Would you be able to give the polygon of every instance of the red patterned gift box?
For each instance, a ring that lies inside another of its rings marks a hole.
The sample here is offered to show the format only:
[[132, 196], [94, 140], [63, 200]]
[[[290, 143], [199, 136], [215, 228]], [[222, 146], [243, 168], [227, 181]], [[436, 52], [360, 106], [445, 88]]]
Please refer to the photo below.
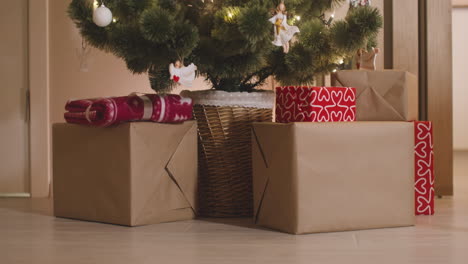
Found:
[[356, 121], [356, 89], [345, 87], [278, 87], [276, 90], [276, 122], [284, 123], [293, 122], [333, 122]]
[[415, 211], [416, 215], [434, 215], [434, 197], [435, 193], [434, 188], [434, 157], [433, 144], [432, 123], [427, 121], [415, 121], [415, 199]]

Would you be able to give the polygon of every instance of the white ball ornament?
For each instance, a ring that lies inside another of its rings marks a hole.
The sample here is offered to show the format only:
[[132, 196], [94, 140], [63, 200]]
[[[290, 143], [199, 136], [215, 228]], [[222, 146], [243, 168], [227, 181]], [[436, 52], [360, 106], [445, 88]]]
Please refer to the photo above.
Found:
[[109, 25], [112, 21], [113, 20], [112, 13], [109, 8], [107, 8], [103, 3], [102, 5], [95, 9], [93, 15], [93, 20], [96, 25], [100, 27], [105, 27]]

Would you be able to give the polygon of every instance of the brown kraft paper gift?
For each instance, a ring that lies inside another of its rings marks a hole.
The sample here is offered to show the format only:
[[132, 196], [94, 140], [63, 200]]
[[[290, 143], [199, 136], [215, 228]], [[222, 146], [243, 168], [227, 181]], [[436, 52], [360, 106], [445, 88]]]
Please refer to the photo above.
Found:
[[356, 115], [357, 121], [409, 121], [418, 120], [418, 110], [419, 106], [418, 101], [418, 84], [417, 77], [409, 72], [397, 70], [370, 71], [356, 70], [345, 70], [332, 73], [331, 80], [332, 86], [353, 87], [357, 89], [356, 108]]
[[136, 123], [127, 123], [108, 128], [98, 128], [67, 124], [55, 124], [53, 128], [53, 171], [54, 215], [61, 217], [131, 226], [135, 226], [165, 222], [192, 219], [196, 210], [197, 184], [197, 146], [196, 123], [192, 121], [178, 124], [159, 124], [146, 122]]
[[253, 181], [255, 222], [259, 225], [289, 233], [298, 234], [409, 226], [414, 225], [414, 125], [409, 122], [351, 122], [347, 123], [254, 123], [253, 128]]

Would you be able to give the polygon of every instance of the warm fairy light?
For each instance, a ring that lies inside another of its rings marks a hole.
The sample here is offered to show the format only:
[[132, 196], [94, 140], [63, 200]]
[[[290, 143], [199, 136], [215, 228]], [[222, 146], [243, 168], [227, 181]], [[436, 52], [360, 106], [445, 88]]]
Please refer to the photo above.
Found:
[[93, 4], [93, 8], [96, 9], [99, 5], [97, 0], [94, 0]]
[[240, 9], [235, 7], [232, 7], [227, 9], [224, 14], [224, 20], [229, 23], [233, 23], [233, 22], [238, 16], [240, 12]]
[[337, 72], [337, 69], [334, 69], [333, 72]]
[[295, 16], [295, 19], [299, 21], [301, 20], [301, 17], [299, 16]]
[[339, 64], [343, 64], [344, 62], [343, 58], [342, 60], [341, 58], [339, 61]]
[[332, 19], [333, 17], [334, 19], [335, 13], [334, 12], [330, 15]]
[[114, 17], [112, 21], [114, 22], [112, 23], [114, 23], [118, 22], [117, 21], [116, 17], [115, 19]]

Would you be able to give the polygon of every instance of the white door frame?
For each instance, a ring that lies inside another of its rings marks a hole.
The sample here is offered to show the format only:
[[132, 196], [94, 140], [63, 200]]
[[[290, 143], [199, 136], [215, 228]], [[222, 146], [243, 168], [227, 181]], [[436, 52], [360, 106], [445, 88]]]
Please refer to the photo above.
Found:
[[51, 162], [50, 155], [51, 151], [50, 144], [49, 89], [49, 47], [48, 0], [29, 0], [28, 16], [29, 22], [29, 71], [30, 105], [30, 174], [31, 186], [30, 191], [32, 197], [48, 197], [50, 193], [50, 174]]
[[[30, 122], [30, 113], [26, 113], [28, 116], [29, 121], [28, 122], [28, 132], [27, 130], [28, 138], [28, 147], [25, 151], [28, 156], [28, 167], [26, 171], [29, 177], [29, 191], [27, 192], [9, 193], [11, 192], [5, 193], [0, 193], [0, 198], [6, 197], [7, 198], [24, 198], [31, 197], [31, 180], [32, 182], [30, 165], [31, 161], [30, 149], [31, 141], [30, 143], [31, 133], [29, 126]], [[30, 33], [31, 19], [31, 0], [28, 0], [26, 8], [27, 8], [27, 24], [28, 22], [27, 29], [26, 28], [28, 37], [27, 42], [28, 49], [27, 47], [28, 65], [27, 64], [28, 75], [30, 72], [30, 61], [29, 54], [31, 50], [31, 44], [29, 39], [31, 35]], [[29, 95], [30, 87], [28, 87], [25, 95], [25, 96], [29, 98], [25, 98], [26, 102], [27, 111], [31, 111], [29, 104], [30, 99]], [[28, 86], [32, 85], [30, 82], [29, 76], [27, 76], [28, 80]]]

